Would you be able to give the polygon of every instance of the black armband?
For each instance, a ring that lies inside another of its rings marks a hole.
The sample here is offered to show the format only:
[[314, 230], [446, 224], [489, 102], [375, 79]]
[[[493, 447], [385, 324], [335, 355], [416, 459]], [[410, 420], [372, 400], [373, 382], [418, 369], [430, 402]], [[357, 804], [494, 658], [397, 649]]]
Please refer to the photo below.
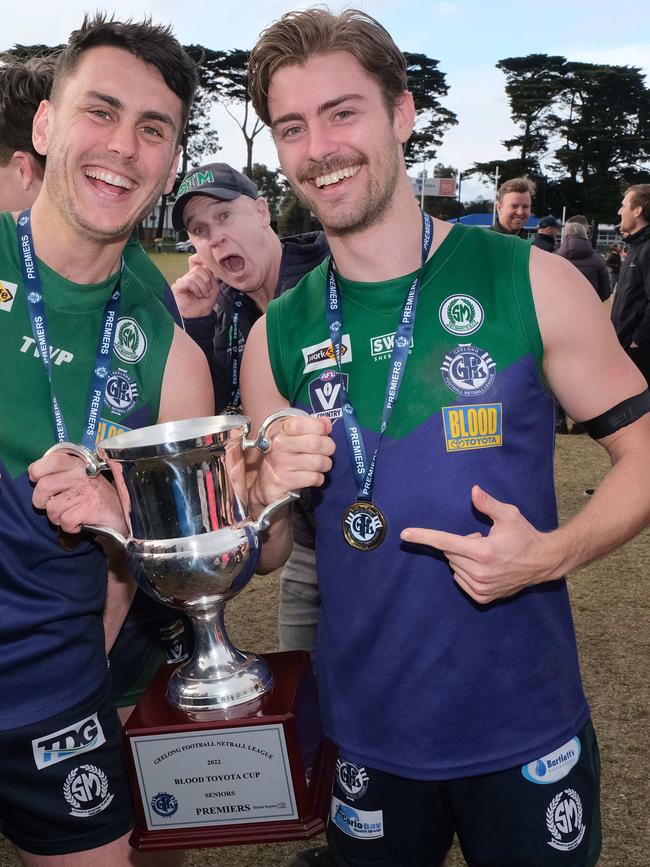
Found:
[[592, 438], [599, 439], [612, 434], [635, 421], [645, 414], [650, 411], [650, 391], [646, 390], [641, 393], [632, 397], [628, 398], [595, 418], [582, 422], [583, 427]]

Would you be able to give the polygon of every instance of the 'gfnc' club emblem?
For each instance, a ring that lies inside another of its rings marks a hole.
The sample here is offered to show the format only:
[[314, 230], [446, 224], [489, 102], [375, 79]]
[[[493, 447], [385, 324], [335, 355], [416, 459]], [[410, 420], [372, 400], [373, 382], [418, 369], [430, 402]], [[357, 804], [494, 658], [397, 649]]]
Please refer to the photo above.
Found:
[[105, 397], [105, 401], [114, 414], [122, 415], [130, 411], [135, 405], [138, 399], [138, 387], [136, 382], [124, 371], [119, 369], [111, 374], [106, 382]]
[[156, 814], [162, 817], [168, 817], [173, 815], [178, 810], [178, 803], [176, 798], [171, 794], [164, 792], [160, 792], [153, 796], [150, 803], [151, 807]]
[[496, 378], [495, 363], [487, 352], [470, 344], [461, 344], [447, 355], [441, 367], [442, 375], [446, 385], [455, 393], [465, 396], [474, 396], [483, 394], [491, 388]]
[[369, 778], [365, 768], [344, 760], [338, 759], [336, 765], [336, 777], [340, 788], [350, 799], [355, 800], [363, 796], [368, 789]]

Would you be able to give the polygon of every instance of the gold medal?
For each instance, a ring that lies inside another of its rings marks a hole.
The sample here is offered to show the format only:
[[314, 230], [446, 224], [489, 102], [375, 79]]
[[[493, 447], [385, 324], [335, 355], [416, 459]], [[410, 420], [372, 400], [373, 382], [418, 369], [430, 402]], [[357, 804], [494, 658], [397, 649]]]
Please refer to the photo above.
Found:
[[363, 551], [373, 550], [381, 544], [385, 536], [386, 530], [386, 519], [380, 510], [371, 502], [357, 501], [344, 512], [342, 525], [343, 533], [345, 540], [350, 546]]

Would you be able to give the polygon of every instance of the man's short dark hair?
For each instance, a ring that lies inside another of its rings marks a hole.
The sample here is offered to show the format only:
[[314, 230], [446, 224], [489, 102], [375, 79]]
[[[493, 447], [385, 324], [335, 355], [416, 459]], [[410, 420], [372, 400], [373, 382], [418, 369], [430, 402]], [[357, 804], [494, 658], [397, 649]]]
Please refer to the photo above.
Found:
[[[173, 35], [171, 26], [154, 25], [149, 17], [141, 22], [121, 22], [107, 17], [105, 13], [97, 13], [93, 16], [85, 15], [81, 28], [71, 33], [68, 43], [58, 56], [51, 99], [56, 99], [58, 89], [75, 68], [84, 52], [97, 47], [115, 47], [127, 51], [139, 59], [154, 66], [160, 73], [170, 90], [178, 96], [184, 106], [179, 140], [191, 109], [198, 78], [196, 65]], [[137, 90], [137, 81], [134, 86]]]
[[9, 55], [3, 55], [0, 59], [0, 166], [6, 166], [16, 151], [21, 151], [31, 154], [44, 167], [46, 158], [35, 151], [32, 141], [32, 122], [37, 109], [41, 101], [49, 97], [52, 84], [54, 65], [54, 56], [47, 56], [25, 60]]
[[532, 200], [536, 191], [536, 185], [530, 178], [524, 176], [506, 180], [499, 188], [497, 198], [500, 203], [506, 194], [511, 193], [529, 193]]
[[641, 207], [641, 217], [646, 223], [650, 223], [650, 184], [636, 184], [627, 188], [624, 195], [631, 194], [630, 203], [633, 208]]

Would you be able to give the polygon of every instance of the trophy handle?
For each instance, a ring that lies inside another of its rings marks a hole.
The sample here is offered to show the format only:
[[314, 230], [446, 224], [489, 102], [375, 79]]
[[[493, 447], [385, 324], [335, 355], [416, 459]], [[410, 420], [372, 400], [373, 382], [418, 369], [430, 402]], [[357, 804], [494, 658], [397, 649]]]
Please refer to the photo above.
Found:
[[285, 417], [296, 416], [308, 416], [309, 414], [298, 408], [288, 407], [277, 411], [268, 416], [262, 423], [255, 439], [244, 438], [242, 445], [244, 450], [255, 446], [261, 453], [266, 453], [270, 448], [270, 442], [266, 436], [267, 430], [275, 421]]
[[[109, 469], [108, 464], [100, 459], [96, 454], [83, 445], [70, 442], [61, 442], [52, 446], [44, 453], [44, 457], [54, 452], [61, 451], [81, 458], [86, 465], [86, 472], [89, 477], [95, 477], [101, 472]], [[83, 524], [80, 528], [85, 531], [111, 539], [121, 548], [125, 550], [127, 546], [127, 540], [119, 533], [111, 528]]]
[[[277, 411], [265, 418], [260, 427], [256, 439], [250, 439], [244, 438], [242, 446], [244, 450], [255, 446], [263, 454], [269, 451], [271, 444], [266, 435], [268, 428], [276, 421], [284, 417], [299, 416], [308, 416], [309, 414], [297, 408], [289, 407]], [[268, 528], [272, 515], [300, 497], [299, 492], [292, 491], [267, 506], [259, 515], [257, 521], [252, 523], [252, 528], [258, 534]]]
[[282, 497], [265, 507], [258, 517], [257, 521], [252, 523], [251, 528], [258, 534], [267, 529], [270, 523], [270, 519], [275, 512], [280, 510], [299, 498], [299, 493], [295, 491], [290, 491]]
[[108, 470], [108, 464], [100, 460], [96, 454], [83, 445], [70, 442], [61, 442], [52, 446], [45, 452], [44, 457], [52, 453], [59, 451], [63, 451], [69, 454], [80, 457], [86, 463], [86, 472], [88, 476], [93, 477], [97, 476], [101, 471]]

